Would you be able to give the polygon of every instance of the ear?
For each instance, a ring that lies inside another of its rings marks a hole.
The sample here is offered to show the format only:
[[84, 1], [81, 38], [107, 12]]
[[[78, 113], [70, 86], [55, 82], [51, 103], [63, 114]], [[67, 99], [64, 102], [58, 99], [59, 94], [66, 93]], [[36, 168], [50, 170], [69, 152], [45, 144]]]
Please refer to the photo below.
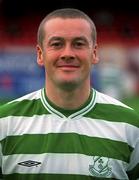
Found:
[[40, 66], [44, 66], [43, 56], [43, 52], [41, 47], [38, 45], [36, 46], [37, 56], [37, 64]]
[[92, 60], [92, 64], [97, 64], [99, 62], [98, 51], [98, 47], [96, 43], [94, 47], [93, 45], [93, 52], [92, 57], [93, 55]]

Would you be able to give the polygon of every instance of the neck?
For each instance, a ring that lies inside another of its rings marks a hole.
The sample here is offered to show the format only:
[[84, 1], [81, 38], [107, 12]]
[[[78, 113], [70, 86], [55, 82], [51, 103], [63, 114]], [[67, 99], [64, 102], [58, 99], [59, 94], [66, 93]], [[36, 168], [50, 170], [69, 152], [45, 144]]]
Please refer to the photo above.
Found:
[[88, 85], [81, 86], [80, 89], [78, 86], [78, 88], [71, 91], [64, 90], [59, 88], [55, 87], [46, 86], [46, 94], [50, 101], [54, 103], [56, 105], [62, 108], [72, 110], [72, 109], [76, 109], [80, 107], [86, 102], [89, 97], [90, 93], [90, 84], [86, 84]]

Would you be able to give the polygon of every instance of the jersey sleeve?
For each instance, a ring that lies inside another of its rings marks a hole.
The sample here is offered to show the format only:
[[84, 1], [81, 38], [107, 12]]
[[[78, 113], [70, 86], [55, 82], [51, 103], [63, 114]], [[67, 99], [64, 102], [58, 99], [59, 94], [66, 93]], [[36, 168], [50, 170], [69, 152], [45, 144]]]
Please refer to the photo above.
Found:
[[129, 165], [128, 171], [127, 172], [130, 180], [131, 179], [138, 180], [139, 178], [139, 134], [138, 132], [138, 137], [136, 137], [137, 139], [136, 144], [133, 151], [132, 152]]
[[2, 170], [0, 166], [0, 180], [3, 180]]
[[2, 171], [2, 153], [1, 142], [0, 145], [0, 180], [4, 179], [3, 178]]

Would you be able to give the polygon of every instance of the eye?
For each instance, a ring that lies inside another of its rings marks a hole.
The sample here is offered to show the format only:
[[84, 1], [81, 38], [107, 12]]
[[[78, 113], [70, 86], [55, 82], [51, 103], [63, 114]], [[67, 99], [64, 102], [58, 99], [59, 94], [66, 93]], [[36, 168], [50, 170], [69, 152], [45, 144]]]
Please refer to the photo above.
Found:
[[55, 48], [59, 48], [63, 46], [63, 43], [61, 42], [52, 42], [50, 45], [50, 46]]
[[74, 43], [74, 47], [77, 48], [81, 48], [86, 45], [85, 44], [85, 43], [81, 41], [77, 41], [75, 42]]

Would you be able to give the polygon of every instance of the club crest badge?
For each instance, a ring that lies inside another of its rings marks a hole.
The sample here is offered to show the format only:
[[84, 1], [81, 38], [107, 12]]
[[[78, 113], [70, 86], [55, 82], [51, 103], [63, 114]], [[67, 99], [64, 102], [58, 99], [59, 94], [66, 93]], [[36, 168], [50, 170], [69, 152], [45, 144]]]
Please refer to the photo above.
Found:
[[112, 171], [112, 169], [109, 164], [109, 158], [105, 157], [95, 156], [93, 157], [93, 161], [92, 165], [89, 165], [89, 170], [92, 175], [98, 177], [107, 177], [111, 175]]

